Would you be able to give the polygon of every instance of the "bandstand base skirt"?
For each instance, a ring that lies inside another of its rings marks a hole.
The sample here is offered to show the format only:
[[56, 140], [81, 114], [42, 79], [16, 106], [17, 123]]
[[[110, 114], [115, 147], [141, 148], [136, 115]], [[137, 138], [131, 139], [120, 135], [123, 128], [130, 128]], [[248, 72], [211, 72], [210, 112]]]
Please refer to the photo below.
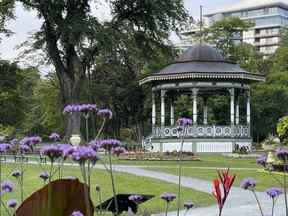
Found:
[[[213, 139], [195, 139], [191, 138], [193, 139], [184, 139], [183, 150], [184, 152], [205, 153], [230, 153], [234, 150], [236, 145], [240, 148], [244, 146], [251, 150], [252, 143], [252, 139], [230, 139], [232, 138], [226, 139], [225, 138], [221, 139], [217, 138]], [[147, 150], [153, 152], [168, 152], [179, 151], [181, 146], [181, 140], [179, 139], [152, 139], [151, 144]]]

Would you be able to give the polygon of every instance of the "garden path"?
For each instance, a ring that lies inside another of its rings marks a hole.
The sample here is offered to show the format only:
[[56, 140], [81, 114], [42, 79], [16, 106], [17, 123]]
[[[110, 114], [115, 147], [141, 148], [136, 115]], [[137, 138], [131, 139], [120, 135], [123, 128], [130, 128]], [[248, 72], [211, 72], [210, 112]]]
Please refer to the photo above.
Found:
[[[223, 212], [223, 216], [256, 216], [261, 215], [257, 207], [253, 196], [251, 192], [242, 189], [238, 187], [233, 187]], [[178, 176], [162, 172], [146, 170], [138, 167], [116, 165], [114, 167], [115, 171], [121, 172], [125, 172], [131, 174], [139, 176], [148, 177], [160, 180], [171, 183], [178, 184]], [[184, 187], [211, 194], [212, 188], [211, 182], [194, 178], [188, 177], [183, 177], [181, 184]], [[180, 215], [193, 216], [217, 216], [217, 205], [204, 208], [196, 208], [188, 212], [182, 211]], [[259, 192], [257, 193], [262, 204], [265, 216], [271, 215], [271, 204], [272, 202], [264, 192]], [[277, 205], [275, 209], [275, 216], [284, 216], [285, 214], [284, 196], [281, 196], [277, 202]], [[168, 214], [172, 216], [176, 215], [175, 211]], [[97, 168], [101, 168], [99, 165]]]

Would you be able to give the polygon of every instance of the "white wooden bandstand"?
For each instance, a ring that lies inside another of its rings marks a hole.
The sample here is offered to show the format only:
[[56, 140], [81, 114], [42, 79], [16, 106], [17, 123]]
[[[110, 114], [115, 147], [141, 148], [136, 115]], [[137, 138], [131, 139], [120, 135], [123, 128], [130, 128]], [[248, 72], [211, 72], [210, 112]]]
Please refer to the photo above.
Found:
[[[189, 116], [193, 121], [193, 125], [187, 128], [183, 150], [187, 152], [232, 152], [236, 144], [239, 147], [245, 146], [251, 149], [252, 141], [251, 126], [250, 84], [254, 82], [265, 81], [265, 78], [261, 75], [248, 72], [242, 69], [239, 65], [225, 60], [218, 50], [210, 46], [203, 44], [198, 44], [189, 48], [173, 63], [156, 73], [145, 78], [140, 81], [141, 85], [148, 83], [152, 84], [152, 134], [147, 145], [143, 146], [154, 152], [165, 152], [178, 151], [180, 148], [180, 141], [178, 137], [175, 113], [175, 100], [181, 95], [189, 95], [193, 103], [193, 115]], [[230, 113], [230, 119], [228, 123], [221, 125], [210, 123], [208, 111], [209, 107], [207, 102], [209, 98], [216, 95], [224, 95], [230, 98]], [[202, 102], [202, 110], [199, 110], [199, 102], [200, 98]], [[240, 106], [245, 108], [245, 113], [240, 113]], [[157, 108], [160, 108], [160, 115], [157, 115]]]

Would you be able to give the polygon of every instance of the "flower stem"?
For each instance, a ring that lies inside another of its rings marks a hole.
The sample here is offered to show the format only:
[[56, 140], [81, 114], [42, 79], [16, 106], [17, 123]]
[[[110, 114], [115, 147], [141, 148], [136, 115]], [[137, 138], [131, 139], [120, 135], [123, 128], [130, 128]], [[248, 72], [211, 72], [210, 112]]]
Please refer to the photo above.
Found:
[[50, 216], [51, 215], [52, 195], [52, 188], [51, 183], [53, 172], [53, 165], [54, 161], [52, 159], [51, 161], [49, 174], [48, 183], [48, 207], [47, 216]]
[[86, 142], [88, 142], [89, 138], [89, 114], [88, 113], [83, 117], [85, 117], [85, 121], [86, 131]]
[[252, 194], [253, 193], [257, 203], [259, 209], [262, 216], [264, 216], [262, 208], [259, 200], [255, 191], [256, 190], [252, 190]]
[[181, 187], [182, 171], [182, 158], [183, 150], [184, 138], [182, 137], [181, 141], [181, 145], [179, 154], [178, 163], [178, 195], [177, 212], [177, 216], [181, 215], [180, 214], [181, 198]]
[[2, 198], [1, 201], [1, 206], [2, 204], [6, 212], [9, 216], [12, 216], [10, 212], [9, 211], [9, 210], [5, 205], [3, 202]]
[[168, 214], [169, 204], [168, 200], [167, 202], [165, 212], [165, 216], [169, 215]]
[[272, 202], [272, 212], [271, 216], [274, 216], [274, 211], [275, 203], [275, 199], [273, 197]]
[[96, 137], [96, 139], [98, 139], [102, 132], [104, 128], [106, 122], [106, 118], [104, 118], [101, 126]]
[[222, 212], [223, 208], [219, 208], [219, 216], [223, 215], [222, 214]]
[[109, 150], [109, 158], [110, 174], [111, 182], [112, 186], [114, 201], [116, 213], [116, 215], [119, 215], [118, 206], [118, 204], [116, 192], [114, 179], [113, 174], [112, 163], [111, 154], [111, 150]]
[[20, 181], [20, 186], [21, 200], [21, 204], [24, 200], [24, 170], [23, 165], [24, 161], [22, 160], [24, 160], [24, 156], [22, 155], [21, 154], [20, 168], [21, 172]]

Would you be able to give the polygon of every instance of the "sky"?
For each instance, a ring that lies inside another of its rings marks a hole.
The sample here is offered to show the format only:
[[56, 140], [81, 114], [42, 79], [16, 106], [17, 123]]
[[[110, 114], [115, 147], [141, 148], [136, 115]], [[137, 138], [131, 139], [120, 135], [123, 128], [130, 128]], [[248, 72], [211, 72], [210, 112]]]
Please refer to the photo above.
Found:
[[[14, 35], [8, 38], [4, 38], [0, 46], [0, 57], [3, 59], [10, 60], [12, 61], [17, 59], [20, 65], [24, 65], [28, 66], [33, 65], [33, 61], [28, 61], [18, 57], [22, 50], [16, 49], [17, 47], [28, 39], [30, 34], [40, 29], [41, 24], [41, 20], [39, 20], [36, 13], [32, 11], [24, 11], [19, 3], [16, 8], [16, 20], [10, 21], [8, 26], [14, 33]], [[202, 5], [204, 14], [211, 12], [225, 6], [239, 2], [240, 0], [184, 0], [186, 9], [190, 12], [188, 13], [195, 18], [199, 18], [200, 5]], [[99, 16], [102, 20], [109, 19], [109, 8], [106, 3], [101, 3], [103, 4], [97, 6], [97, 9], [93, 9], [93, 12], [99, 14]], [[42, 70], [47, 70], [46, 65]]]

